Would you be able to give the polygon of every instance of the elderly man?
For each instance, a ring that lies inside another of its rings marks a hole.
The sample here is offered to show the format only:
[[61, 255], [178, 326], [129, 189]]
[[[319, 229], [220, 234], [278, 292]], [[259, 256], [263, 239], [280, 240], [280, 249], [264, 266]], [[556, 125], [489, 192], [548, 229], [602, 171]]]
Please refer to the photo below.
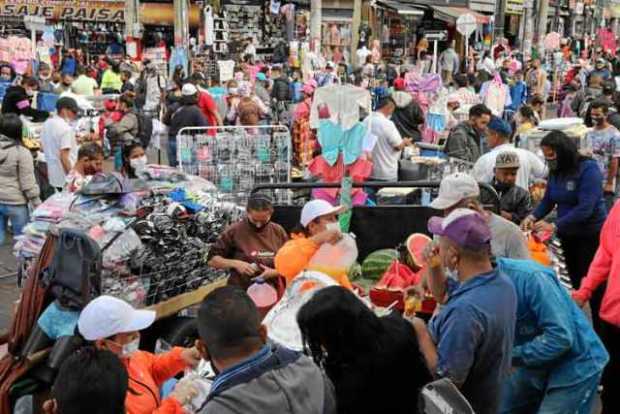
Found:
[[447, 377], [457, 386], [478, 414], [496, 414], [500, 403], [501, 385], [508, 376], [511, 363], [517, 306], [517, 297], [511, 281], [494, 267], [491, 261], [491, 246], [492, 234], [486, 219], [474, 210], [457, 208], [444, 218], [436, 217], [431, 218], [428, 225], [429, 231], [439, 237], [439, 242], [426, 255], [430, 266], [428, 276], [433, 294], [436, 285], [445, 292], [447, 279], [453, 288], [438, 313], [430, 320], [428, 330], [421, 319], [415, 318], [413, 322], [421, 351], [432, 373], [439, 377]]
[[510, 151], [518, 154], [519, 164], [519, 168], [517, 172], [516, 185], [525, 189], [529, 189], [529, 183], [535, 178], [543, 178], [547, 173], [545, 164], [540, 158], [530, 151], [517, 148], [510, 141], [510, 137], [512, 133], [512, 129], [507, 122], [497, 117], [493, 117], [489, 123], [487, 131], [487, 142], [492, 150], [481, 156], [476, 162], [472, 171], [473, 177], [480, 182], [491, 183], [494, 177], [494, 170], [497, 157], [499, 153], [506, 151]]
[[518, 226], [498, 215], [484, 210], [479, 200], [480, 194], [479, 186], [473, 177], [464, 173], [456, 173], [444, 177], [440, 183], [439, 196], [429, 205], [433, 208], [443, 211], [445, 216], [457, 208], [468, 208], [476, 211], [487, 220], [491, 233], [491, 251], [494, 256], [521, 259], [530, 259], [526, 240]]

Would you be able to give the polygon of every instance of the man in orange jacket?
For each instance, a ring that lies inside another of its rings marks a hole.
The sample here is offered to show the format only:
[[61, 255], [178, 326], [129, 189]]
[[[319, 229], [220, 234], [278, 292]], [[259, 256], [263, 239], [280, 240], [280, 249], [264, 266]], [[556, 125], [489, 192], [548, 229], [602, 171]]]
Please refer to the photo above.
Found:
[[182, 414], [186, 411], [182, 408], [197, 393], [193, 387], [187, 385], [177, 386], [167, 398], [160, 399], [160, 388], [164, 382], [173, 377], [188, 367], [196, 366], [200, 360], [200, 355], [197, 349], [176, 347], [169, 352], [158, 355], [138, 350], [140, 337], [139, 331], [148, 328], [155, 320], [156, 312], [147, 310], [137, 310], [122, 300], [106, 295], [94, 299], [82, 310], [78, 323], [79, 332], [87, 341], [93, 341], [97, 349], [107, 349], [120, 357], [127, 370], [129, 379], [129, 388], [125, 404], [126, 414]]

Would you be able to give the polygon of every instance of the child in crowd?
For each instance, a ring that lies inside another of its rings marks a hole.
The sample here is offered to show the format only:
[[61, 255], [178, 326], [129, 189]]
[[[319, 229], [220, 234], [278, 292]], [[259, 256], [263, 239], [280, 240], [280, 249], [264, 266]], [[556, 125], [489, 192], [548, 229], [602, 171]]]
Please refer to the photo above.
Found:
[[91, 176], [103, 172], [103, 164], [104, 156], [103, 149], [95, 143], [85, 143], [79, 148], [77, 161], [73, 168], [66, 177], [65, 189], [70, 192], [78, 192]]
[[516, 152], [508, 151], [504, 151], [497, 155], [495, 167], [495, 176], [492, 183], [500, 198], [500, 213], [502, 217], [518, 225], [526, 217], [530, 214], [533, 209], [531, 203], [529, 192], [527, 190], [516, 185], [517, 173], [520, 167], [519, 157]]

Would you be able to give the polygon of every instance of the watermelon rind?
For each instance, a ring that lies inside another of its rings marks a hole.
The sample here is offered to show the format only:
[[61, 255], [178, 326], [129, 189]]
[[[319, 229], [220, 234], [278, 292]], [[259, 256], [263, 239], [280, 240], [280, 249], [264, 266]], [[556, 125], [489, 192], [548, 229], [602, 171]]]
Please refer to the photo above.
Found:
[[416, 271], [423, 267], [424, 263], [416, 259], [410, 247], [413, 237], [419, 237], [424, 239], [431, 243], [432, 239], [426, 235], [421, 233], [413, 233], [408, 237], [406, 242], [406, 246], [409, 256], [407, 261], [410, 266]]
[[399, 259], [399, 252], [395, 249], [382, 249], [377, 251], [370, 253], [362, 263], [362, 278], [376, 282], [382, 277], [382, 276], [393, 261]]

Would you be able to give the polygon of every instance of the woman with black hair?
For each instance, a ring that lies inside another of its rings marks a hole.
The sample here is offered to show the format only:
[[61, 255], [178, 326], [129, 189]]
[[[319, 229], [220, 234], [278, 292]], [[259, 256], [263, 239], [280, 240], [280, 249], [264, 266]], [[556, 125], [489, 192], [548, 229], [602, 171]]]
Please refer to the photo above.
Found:
[[412, 325], [395, 312], [383, 317], [376, 316], [354, 293], [340, 286], [331, 286], [317, 291], [313, 296], [298, 312], [297, 321], [301, 331], [305, 350], [326, 373], [335, 386], [338, 412], [343, 414], [384, 413], [415, 413], [420, 389], [432, 379], [420, 352], [416, 334]]
[[21, 140], [22, 134], [22, 122], [17, 114], [4, 114], [0, 119], [0, 245], [4, 243], [5, 237], [7, 220], [10, 220], [14, 235], [20, 235], [24, 226], [28, 223], [29, 217], [28, 203], [35, 207], [41, 203], [39, 196], [40, 192], [34, 174], [34, 166], [32, 156], [29, 150], [22, 146]]
[[[607, 215], [603, 194], [603, 176], [595, 160], [580, 155], [574, 141], [561, 131], [551, 131], [540, 143], [549, 171], [549, 177], [544, 198], [534, 212], [522, 222], [522, 227], [527, 230], [532, 228], [537, 231], [557, 233], [563, 248], [567, 269], [574, 289], [579, 289], [581, 280], [587, 273], [599, 244], [599, 234]], [[602, 296], [602, 290], [598, 289], [591, 302], [594, 327], [598, 329], [600, 301]], [[557, 206], [557, 218], [553, 224], [542, 220]]]
[[123, 145], [122, 150], [122, 162], [121, 173], [125, 178], [134, 179], [145, 169], [147, 162], [147, 157], [145, 153], [145, 150], [140, 142], [136, 140], [132, 140]]

